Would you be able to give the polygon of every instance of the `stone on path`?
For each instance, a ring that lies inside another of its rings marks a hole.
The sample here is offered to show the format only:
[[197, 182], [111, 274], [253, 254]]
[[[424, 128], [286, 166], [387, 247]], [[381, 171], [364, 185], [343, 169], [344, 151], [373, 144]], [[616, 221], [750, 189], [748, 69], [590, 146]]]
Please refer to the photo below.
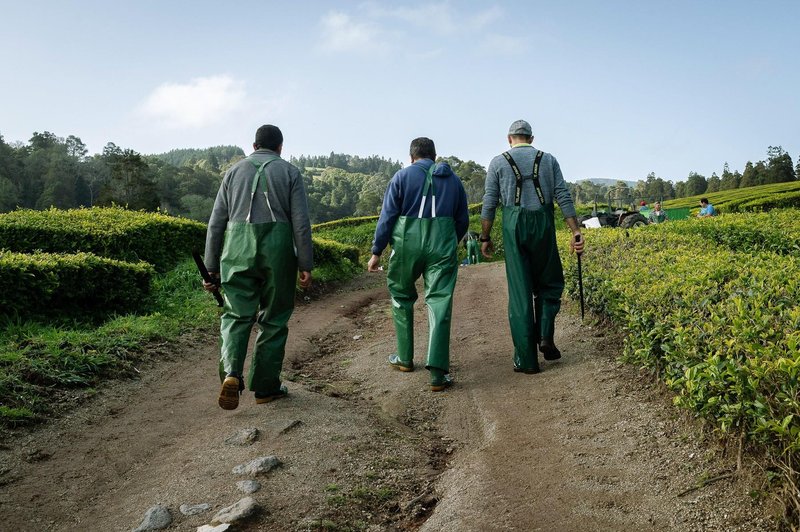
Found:
[[179, 509], [182, 514], [186, 516], [190, 516], [199, 514], [207, 511], [211, 509], [211, 505], [206, 503], [191, 505], [187, 504], [182, 504]]
[[291, 420], [287, 422], [286, 422], [284, 426], [279, 430], [279, 434], [284, 434], [296, 427], [302, 424], [302, 420]]
[[172, 518], [168, 508], [161, 505], [155, 505], [147, 510], [142, 522], [133, 532], [143, 532], [151, 530], [158, 530], [166, 528], [172, 523]]
[[197, 528], [196, 532], [225, 532], [230, 528], [230, 524], [226, 523], [215, 526], [209, 525], [203, 525]]
[[229, 445], [244, 446], [253, 444], [258, 439], [259, 431], [257, 428], [245, 428], [238, 431], [225, 439], [225, 443]]
[[263, 473], [267, 473], [281, 464], [280, 460], [274, 456], [266, 456], [257, 458], [246, 464], [237, 465], [231, 472], [238, 475], [245, 474], [254, 476]]
[[238, 490], [243, 492], [247, 494], [251, 494], [256, 492], [260, 490], [261, 485], [258, 481], [250, 480], [245, 480], [241, 481], [238, 481], [236, 485]]
[[253, 515], [259, 508], [258, 503], [251, 497], [245, 497], [234, 504], [219, 511], [212, 519], [211, 524], [216, 525], [227, 523], [234, 523]]

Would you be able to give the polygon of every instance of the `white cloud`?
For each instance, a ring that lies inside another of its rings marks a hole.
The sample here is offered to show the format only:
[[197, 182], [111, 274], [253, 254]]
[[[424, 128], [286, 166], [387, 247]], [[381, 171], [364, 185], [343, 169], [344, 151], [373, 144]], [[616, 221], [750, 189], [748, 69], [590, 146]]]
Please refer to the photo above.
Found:
[[323, 50], [331, 52], [347, 52], [351, 51], [363, 53], [379, 50], [384, 47], [380, 40], [381, 33], [378, 27], [370, 22], [358, 22], [349, 15], [339, 12], [330, 12], [321, 19], [323, 40], [322, 45]]
[[165, 83], [155, 88], [140, 107], [140, 114], [149, 119], [155, 120], [167, 127], [177, 129], [202, 127], [219, 123], [231, 114], [243, 108], [245, 104], [246, 94], [243, 82], [226, 75], [196, 78], [187, 83]]
[[495, 6], [477, 12], [462, 10], [453, 7], [449, 1], [437, 3], [387, 7], [377, 2], [367, 2], [360, 5], [353, 14], [333, 10], [321, 18], [321, 39], [320, 48], [326, 52], [356, 52], [362, 54], [391, 51], [397, 49], [409, 49], [409, 39], [420, 40], [420, 31], [425, 32], [425, 37], [434, 38], [444, 36], [472, 36], [476, 33], [483, 31], [493, 23], [503, 17], [502, 9]]
[[386, 8], [374, 3], [365, 5], [370, 16], [377, 18], [386, 18], [400, 20], [416, 26], [447, 34], [468, 33], [481, 30], [496, 20], [502, 17], [503, 12], [499, 7], [495, 6], [477, 13], [463, 14], [452, 7], [449, 2], [441, 2], [415, 6]]

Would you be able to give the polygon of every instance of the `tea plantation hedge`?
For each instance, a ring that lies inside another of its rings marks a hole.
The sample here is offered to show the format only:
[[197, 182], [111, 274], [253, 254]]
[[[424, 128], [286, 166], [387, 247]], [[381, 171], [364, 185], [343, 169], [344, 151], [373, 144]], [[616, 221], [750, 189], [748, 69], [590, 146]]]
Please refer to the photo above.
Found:
[[154, 213], [131, 211], [118, 207], [60, 210], [53, 208], [44, 211], [20, 210], [0, 215], [0, 249], [18, 252], [32, 252], [37, 250], [53, 253], [67, 253], [86, 252], [101, 256], [120, 260], [136, 262], [142, 260], [152, 264], [159, 272], [164, 272], [191, 253], [191, 249], [203, 249], [206, 229], [204, 224], [191, 220]]
[[314, 254], [315, 268], [313, 274], [315, 280], [323, 282], [345, 280], [352, 277], [362, 269], [359, 262], [359, 249], [353, 246], [315, 236], [312, 239]]
[[695, 215], [699, 209], [699, 198], [706, 197], [721, 213], [762, 212], [777, 208], [800, 208], [800, 181], [791, 181], [789, 182], [772, 184], [706, 193], [699, 195], [665, 201], [663, 205], [665, 209], [680, 208], [688, 207], [693, 209]]
[[67, 254], [56, 254], [37, 252], [29, 255], [0, 250], [0, 315], [58, 315], [80, 318], [103, 316], [109, 313], [134, 310], [141, 307], [147, 299], [154, 270], [152, 266], [144, 262], [132, 263], [100, 257], [87, 253]]
[[[794, 223], [798, 211], [777, 214], [737, 215], [648, 226], [628, 231], [598, 230], [586, 233], [588, 250], [583, 260], [584, 287], [588, 307], [609, 317], [625, 330], [624, 358], [655, 370], [676, 394], [675, 402], [710, 421], [722, 434], [736, 434], [762, 446], [776, 463], [782, 463], [792, 482], [797, 482], [797, 473], [791, 467], [800, 457], [800, 255], [795, 251], [800, 238], [800, 224]], [[561, 240], [568, 290], [577, 295], [576, 259], [565, 252], [566, 240]]]

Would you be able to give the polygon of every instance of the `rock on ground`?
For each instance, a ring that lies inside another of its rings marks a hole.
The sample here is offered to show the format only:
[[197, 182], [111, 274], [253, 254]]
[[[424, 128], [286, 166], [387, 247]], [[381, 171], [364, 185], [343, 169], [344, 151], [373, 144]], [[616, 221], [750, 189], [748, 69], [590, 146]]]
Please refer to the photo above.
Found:
[[258, 481], [250, 480], [239, 481], [236, 485], [238, 490], [243, 492], [247, 494], [251, 494], [256, 492], [261, 489], [261, 485]]
[[232, 471], [233, 474], [242, 474], [255, 475], [264, 473], [265, 474], [282, 464], [276, 456], [266, 456], [257, 458], [246, 464], [236, 466]]
[[212, 520], [211, 524], [216, 525], [228, 523], [234, 523], [253, 515], [259, 508], [258, 503], [251, 497], [245, 497], [231, 506], [224, 508], [217, 513]]
[[182, 504], [179, 509], [182, 514], [186, 516], [190, 516], [199, 514], [207, 511], [211, 509], [211, 505], [206, 503], [191, 505], [187, 504]]
[[258, 439], [259, 431], [257, 428], [245, 428], [236, 432], [227, 438], [225, 439], [225, 443], [229, 445], [244, 446], [253, 444]]
[[172, 518], [168, 508], [161, 505], [155, 505], [147, 510], [141, 524], [133, 532], [142, 532], [152, 530], [159, 530], [168, 527], [172, 522]]
[[203, 525], [197, 528], [196, 532], [225, 532], [230, 528], [230, 524], [226, 523], [215, 526], [209, 525]]

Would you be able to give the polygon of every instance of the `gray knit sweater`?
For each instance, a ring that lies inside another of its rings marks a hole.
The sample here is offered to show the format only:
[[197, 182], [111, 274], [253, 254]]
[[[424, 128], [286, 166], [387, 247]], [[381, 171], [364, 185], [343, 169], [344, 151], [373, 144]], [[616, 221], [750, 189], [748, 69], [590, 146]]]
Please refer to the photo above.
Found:
[[[298, 270], [303, 271], [311, 271], [313, 266], [313, 256], [307, 199], [300, 171], [294, 166], [280, 158], [266, 167], [269, 201], [277, 222], [291, 222], [298, 262]], [[257, 169], [248, 161], [242, 160], [229, 169], [225, 175], [217, 195], [207, 231], [205, 255], [205, 262], [209, 272], [219, 272], [224, 235], [228, 222], [246, 222], [250, 203], [252, 182]], [[271, 221], [261, 182], [255, 195], [251, 219], [251, 223], [263, 223]], [[273, 150], [259, 149], [250, 155], [257, 161], [263, 162], [270, 156], [279, 156]]]
[[[481, 218], [494, 221], [497, 206], [501, 201], [503, 206], [513, 206], [516, 192], [516, 177], [509, 163], [501, 154], [493, 158], [487, 170]], [[551, 203], [556, 200], [565, 218], [574, 217], [576, 213], [572, 199], [556, 158], [550, 154], [544, 153], [540, 164], [539, 175], [542, 192], [546, 202]], [[510, 153], [525, 178], [532, 176], [534, 159], [539, 150], [529, 145], [523, 144], [511, 148]], [[520, 201], [521, 207], [533, 210], [538, 210], [541, 206], [532, 179], [524, 179]]]

